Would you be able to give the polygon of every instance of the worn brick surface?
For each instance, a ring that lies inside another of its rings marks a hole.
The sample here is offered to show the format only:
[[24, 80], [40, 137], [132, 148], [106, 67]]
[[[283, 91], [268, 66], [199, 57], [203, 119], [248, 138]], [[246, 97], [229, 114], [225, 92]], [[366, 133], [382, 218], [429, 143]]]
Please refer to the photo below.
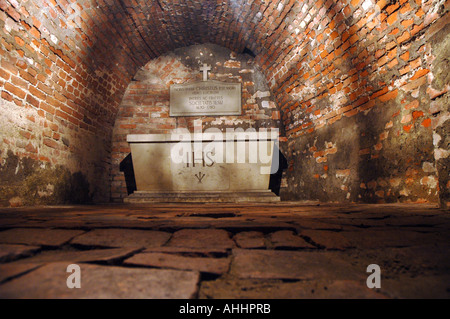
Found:
[[71, 241], [72, 244], [77, 244], [89, 246], [98, 246], [121, 247], [143, 247], [147, 248], [154, 247], [158, 247], [164, 245], [170, 238], [171, 234], [166, 232], [139, 230], [130, 231], [126, 229], [96, 229], [80, 236], [78, 236]]
[[38, 246], [16, 245], [12, 244], [0, 244], [0, 261], [6, 261], [13, 260], [17, 258], [30, 255], [34, 252], [38, 251], [41, 248]]
[[0, 243], [15, 244], [40, 245], [53, 246], [58, 246], [63, 244], [67, 242], [74, 237], [83, 233], [85, 231], [75, 230], [44, 229], [36, 229], [14, 228], [16, 229], [11, 229], [0, 232]]
[[235, 249], [233, 252], [233, 261], [230, 269], [240, 278], [279, 279], [286, 279], [309, 280], [323, 278], [330, 275], [336, 279], [354, 279], [359, 276], [356, 271], [352, 274], [351, 270], [352, 266], [341, 260], [331, 253], [317, 252], [294, 252], [280, 251], [258, 250], [249, 250]]
[[307, 242], [302, 238], [297, 235], [292, 231], [287, 230], [278, 231], [270, 234], [270, 238], [272, 246], [276, 249], [291, 248], [314, 248], [316, 247]]
[[229, 249], [235, 247], [235, 243], [230, 239], [229, 234], [225, 230], [217, 229], [183, 229], [175, 232], [170, 240], [167, 244], [167, 246], [172, 247], [181, 247], [204, 248], [213, 247], [224, 248]]
[[42, 264], [36, 263], [23, 263], [19, 264], [15, 263], [8, 263], [6, 264], [1, 264], [0, 267], [0, 282], [2, 282], [25, 273], [32, 270], [42, 266]]
[[229, 268], [230, 260], [229, 258], [216, 258], [194, 257], [185, 257], [172, 254], [158, 253], [139, 253], [125, 260], [125, 263], [136, 265], [141, 265], [162, 268], [168, 268], [184, 270], [193, 270], [201, 272], [216, 274], [222, 274], [227, 272]]
[[38, 263], [61, 262], [71, 263], [86, 262], [113, 262], [127, 257], [140, 250], [139, 246], [138, 248], [123, 248], [101, 249], [97, 249], [82, 251], [62, 251], [56, 250], [45, 251], [29, 258], [20, 260], [13, 262], [19, 264], [24, 262], [27, 263]]
[[232, 282], [224, 280], [219, 280], [202, 283], [200, 290], [200, 298], [228, 299], [230, 298], [243, 299], [262, 299], [269, 294], [273, 295], [277, 299], [344, 299], [346, 295], [351, 294], [357, 299], [384, 299], [384, 295], [369, 289], [358, 281], [346, 280], [341, 280], [317, 282], [301, 281], [302, 282], [289, 283], [278, 281], [262, 282], [258, 282], [247, 279], [242, 279], [237, 282]]

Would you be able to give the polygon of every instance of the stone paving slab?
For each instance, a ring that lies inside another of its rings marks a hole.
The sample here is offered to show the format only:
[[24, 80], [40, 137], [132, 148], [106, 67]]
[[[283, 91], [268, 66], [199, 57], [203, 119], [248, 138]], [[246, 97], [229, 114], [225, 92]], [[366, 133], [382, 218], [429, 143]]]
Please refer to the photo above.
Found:
[[172, 247], [182, 247], [201, 248], [205, 248], [209, 247], [230, 249], [236, 246], [229, 236], [229, 234], [225, 230], [217, 229], [184, 229], [174, 233], [167, 246]]
[[[0, 283], [1, 283], [9, 279], [25, 273], [41, 266], [43, 264], [33, 263], [24, 263], [20, 264], [16, 263], [8, 263], [4, 264], [0, 264]], [[0, 284], [0, 292], [2, 288]]]
[[26, 222], [27, 220], [24, 218], [19, 217], [11, 218], [5, 218], [0, 217], [0, 227], [13, 227], [16, 225], [20, 225]]
[[386, 247], [382, 249], [349, 250], [345, 253], [349, 258], [353, 265], [357, 265], [362, 268], [372, 263], [378, 264], [381, 269], [383, 278], [388, 279], [392, 279], [404, 275], [409, 275], [410, 277], [431, 276], [444, 273], [449, 273], [450, 269], [450, 244], [442, 245], [437, 245], [432, 244], [428, 245], [422, 245], [398, 248], [392, 247]]
[[245, 219], [240, 218], [235, 220], [219, 220], [211, 222], [211, 227], [223, 229], [228, 230], [234, 233], [245, 231], [259, 231], [263, 232], [279, 230], [295, 230], [296, 226], [293, 225], [286, 222], [279, 222], [273, 219], [269, 218], [258, 218], [253, 216], [249, 216], [249, 218]]
[[307, 242], [302, 238], [294, 234], [294, 231], [284, 230], [282, 231], [278, 231], [270, 234], [270, 238], [273, 248], [278, 249], [282, 248], [284, 249], [288, 248], [289, 249], [312, 248], [311, 249], [317, 248]]
[[[308, 229], [329, 230], [342, 230], [344, 226], [337, 224], [336, 224], [334, 220], [329, 221], [327, 220], [320, 220], [322, 221], [303, 219], [297, 219], [295, 222], [296, 225], [298, 225], [298, 229]], [[292, 216], [289, 218], [292, 219]]]
[[289, 283], [283, 282], [279, 280], [267, 280], [245, 279], [233, 280], [220, 278], [214, 281], [202, 282], [199, 293], [199, 299], [342, 299], [351, 296], [355, 299], [385, 299], [386, 296], [378, 292], [368, 288], [363, 281], [347, 280], [323, 281], [301, 281]]
[[436, 243], [445, 244], [450, 242], [450, 233], [436, 232], [435, 233], [431, 232], [428, 233], [410, 230], [406, 230], [398, 228], [392, 228], [388, 230], [385, 229], [381, 230], [366, 229], [359, 231], [350, 231], [341, 233], [355, 248], [362, 249], [394, 247], [405, 247], [417, 245], [432, 244], [438, 244]]
[[435, 276], [428, 275], [417, 277], [412, 277], [406, 274], [390, 279], [382, 279], [380, 291], [385, 294], [390, 298], [401, 299], [417, 299], [419, 295], [421, 299], [450, 299], [450, 275], [433, 275]]
[[173, 254], [161, 253], [139, 253], [125, 260], [125, 264], [129, 264], [147, 266], [162, 268], [167, 268], [185, 270], [193, 270], [206, 273], [218, 274], [222, 274], [228, 271], [231, 259], [227, 258], [218, 258], [196, 257], [186, 257]]
[[312, 279], [352, 279], [359, 278], [366, 273], [359, 274], [348, 262], [346, 262], [337, 255], [330, 252], [300, 251], [259, 250], [233, 249], [233, 259], [231, 267], [231, 272], [239, 278], [279, 279], [311, 280]]
[[233, 239], [236, 243], [238, 247], [246, 249], [253, 249], [264, 248], [266, 247], [264, 234], [262, 232], [252, 231], [248, 231], [246, 232], [241, 232], [234, 235]]
[[29, 258], [22, 259], [14, 263], [37, 263], [64, 262], [70, 263], [73, 262], [111, 262], [123, 258], [125, 258], [136, 252], [140, 251], [143, 248], [138, 248], [122, 248], [102, 249], [98, 249], [82, 251], [70, 251], [56, 250], [46, 251]]
[[81, 234], [85, 232], [81, 230], [50, 229], [20, 228], [13, 228], [15, 229], [10, 229], [0, 232], [0, 243], [11, 244], [41, 245], [48, 246], [58, 246], [62, 245], [67, 242], [74, 237]]
[[0, 262], [4, 262], [13, 260], [22, 257], [28, 256], [38, 251], [41, 247], [37, 246], [17, 245], [15, 244], [0, 244]]
[[16, 279], [10, 281], [0, 286], [0, 298], [62, 299], [66, 298], [109, 299], [182, 299], [196, 297], [199, 278], [198, 272], [187, 271], [133, 268], [80, 264], [81, 272], [81, 288], [68, 289], [66, 281], [71, 274], [66, 272], [68, 263], [50, 263]]
[[[323, 248], [329, 249], [344, 250], [353, 246], [347, 238], [340, 232], [327, 231], [319, 230], [303, 230], [299, 233], [303, 236], [305, 236], [313, 242]], [[341, 232], [344, 233], [346, 232]]]
[[170, 233], [166, 232], [148, 230], [122, 229], [96, 229], [76, 237], [71, 242], [71, 244], [76, 244], [88, 246], [126, 247], [158, 247], [164, 245], [172, 235]]
[[164, 246], [160, 247], [151, 247], [144, 250], [143, 252], [149, 252], [172, 253], [184, 254], [195, 255], [205, 255], [207, 256], [216, 254], [218, 255], [222, 255], [227, 254], [227, 250], [226, 248], [206, 247], [202, 248], [202, 247], [198, 248], [192, 247], [177, 247]]

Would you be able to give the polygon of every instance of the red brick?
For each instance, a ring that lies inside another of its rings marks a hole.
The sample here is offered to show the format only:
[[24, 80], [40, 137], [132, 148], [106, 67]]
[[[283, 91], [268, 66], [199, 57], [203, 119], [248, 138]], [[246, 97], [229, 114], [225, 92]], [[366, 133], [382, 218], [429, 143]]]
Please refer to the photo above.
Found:
[[412, 108], [417, 108], [419, 106], [419, 102], [418, 100], [414, 100], [414, 101], [406, 105], [405, 106], [405, 110], [414, 109]]
[[25, 80], [33, 85], [36, 85], [37, 81], [36, 77], [33, 76], [28, 72], [24, 70], [20, 70], [19, 72], [21, 77]]
[[22, 99], [25, 98], [26, 94], [24, 91], [13, 85], [8, 82], [6, 82], [4, 86], [5, 90], [18, 97]]
[[432, 119], [428, 118], [424, 120], [423, 120], [421, 124], [423, 127], [430, 127], [431, 125], [431, 120]]
[[391, 69], [398, 64], [398, 60], [396, 59], [394, 59], [388, 63], [387, 66]]
[[325, 151], [316, 151], [318, 152], [314, 152], [313, 155], [314, 158], [321, 157], [325, 155]]
[[412, 114], [413, 119], [416, 119], [425, 115], [424, 114], [422, 111], [414, 111]]
[[393, 13], [387, 18], [387, 23], [390, 25], [394, 24], [398, 19], [398, 13], [397, 11]]
[[361, 149], [359, 152], [360, 157], [362, 155], [367, 155], [371, 153], [371, 149], [369, 148], [364, 148], [366, 149]]
[[2, 69], [0, 69], [0, 77], [1, 77], [6, 80], [8, 81], [10, 78], [10, 74], [4, 70]]
[[388, 87], [386, 86], [384, 87], [382, 87], [384, 88], [374, 93], [370, 96], [370, 99], [373, 99], [382, 95], [383, 95], [388, 92]]
[[410, 69], [414, 69], [417, 68], [421, 66], [421, 61], [420, 57], [410, 62], [409, 65], [412, 68]]
[[125, 129], [134, 129], [136, 128], [136, 124], [122, 124], [121, 123], [120, 128]]
[[38, 30], [34, 27], [29, 31], [35, 38], [39, 39], [41, 35], [40, 31]]
[[408, 124], [410, 125], [403, 126], [403, 130], [406, 132], [409, 132], [413, 126], [413, 124]]
[[416, 72], [413, 77], [412, 76], [410, 80], [415, 80], [429, 73], [429, 70], [427, 69], [423, 69], [416, 71]]
[[397, 38], [397, 41], [399, 44], [409, 39], [410, 39], [410, 33], [406, 31], [404, 32], [403, 32], [401, 36]]
[[39, 90], [32, 86], [29, 87], [29, 92], [34, 96], [42, 100], [45, 100], [46, 96], [46, 94], [45, 94]]
[[41, 102], [40, 104], [40, 108], [47, 112], [51, 114], [55, 114], [55, 108], [48, 104], [44, 102]]
[[59, 144], [55, 141], [53, 139], [45, 138], [43, 140], [43, 144], [49, 147], [54, 149], [58, 149], [59, 148]]
[[19, 46], [23, 46], [25, 43], [25, 41], [21, 38], [17, 36], [15, 36], [15, 40], [16, 42]]
[[404, 28], [408, 28], [410, 26], [414, 23], [414, 20], [412, 19], [408, 19], [410, 20], [405, 20], [401, 22], [401, 24]]
[[400, 58], [405, 61], [408, 61], [409, 59], [409, 52], [405, 52], [404, 54], [400, 55]]
[[395, 98], [396, 98], [398, 94], [398, 90], [396, 88], [395, 90], [385, 94], [379, 97], [379, 100], [383, 102], [386, 102]]
[[13, 99], [12, 94], [11, 96], [8, 92], [4, 91], [1, 91], [1, 98], [10, 102], [14, 100]]
[[39, 108], [39, 105], [40, 103], [36, 98], [29, 94], [27, 94], [26, 101], [32, 105], [37, 108]]

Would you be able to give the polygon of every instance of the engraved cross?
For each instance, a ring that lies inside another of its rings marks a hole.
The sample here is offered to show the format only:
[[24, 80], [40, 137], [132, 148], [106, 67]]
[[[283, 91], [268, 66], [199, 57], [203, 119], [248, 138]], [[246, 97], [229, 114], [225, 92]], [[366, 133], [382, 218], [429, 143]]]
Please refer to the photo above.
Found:
[[203, 81], [207, 81], [208, 79], [208, 71], [212, 70], [211, 69], [211, 67], [206, 64], [202, 64], [204, 65], [201, 68], [200, 66], [200, 71], [203, 72]]

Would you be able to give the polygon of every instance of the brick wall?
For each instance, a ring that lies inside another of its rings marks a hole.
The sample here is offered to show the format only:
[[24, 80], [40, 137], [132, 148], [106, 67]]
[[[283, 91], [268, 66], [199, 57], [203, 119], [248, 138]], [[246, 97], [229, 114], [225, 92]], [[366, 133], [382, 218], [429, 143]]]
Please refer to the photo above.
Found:
[[[445, 63], [440, 56], [448, 51], [448, 1], [383, 1], [315, 1], [296, 3], [290, 8], [290, 19], [285, 19], [287, 35], [278, 50], [279, 54], [257, 56], [257, 62], [267, 68], [271, 87], [278, 100], [289, 144], [288, 158], [290, 162], [287, 198], [314, 199], [333, 201], [394, 202], [400, 201], [423, 202], [437, 202], [440, 188], [442, 202], [448, 203], [448, 161], [448, 153], [448, 141], [443, 143], [444, 128], [436, 137], [437, 128], [448, 125], [448, 77], [442, 73]], [[437, 170], [435, 153], [442, 157]], [[436, 139], [441, 140], [441, 146], [436, 146]]]
[[[126, 174], [120, 167], [126, 165], [127, 157], [130, 153], [130, 148], [126, 140], [127, 134], [167, 134], [178, 128], [187, 128], [192, 132], [196, 129], [218, 128], [225, 132], [227, 128], [240, 128], [244, 129], [253, 128], [257, 130], [275, 128], [280, 129], [280, 113], [274, 98], [271, 94], [265, 78], [251, 56], [246, 54], [238, 54], [218, 45], [204, 44], [178, 49], [150, 61], [137, 72], [127, 89], [119, 109], [113, 132], [111, 188], [112, 201], [121, 202], [131, 190], [127, 189]], [[205, 62], [212, 67], [209, 73], [209, 79], [242, 84], [242, 116], [211, 116], [169, 117], [169, 88], [171, 84], [190, 83], [203, 80], [199, 69]]]
[[27, 205], [51, 203], [101, 201], [109, 201], [108, 170], [110, 159], [110, 143], [115, 114], [129, 75], [122, 69], [117, 67], [110, 71], [89, 52], [93, 24], [85, 24], [89, 19], [81, 6], [73, 1], [10, 1], [0, 0], [0, 89], [1, 93], [0, 108], [0, 205]]
[[[289, 145], [286, 155], [290, 163], [285, 199], [319, 199], [327, 201], [355, 201], [374, 202], [421, 201], [449, 203], [448, 110], [448, 42], [449, 0], [331, 0], [219, 1], [193, 0], [179, 1], [98, 0], [0, 0], [0, 125], [0, 205], [33, 204], [46, 201], [59, 202], [70, 200], [73, 192], [81, 192], [80, 199], [107, 200], [111, 198], [109, 176], [112, 165], [112, 135], [120, 104], [130, 81], [144, 65], [177, 49], [201, 43], [214, 43], [238, 53], [247, 52], [255, 56], [254, 63], [264, 75], [278, 109], [271, 115], [281, 119]], [[152, 128], [164, 131], [176, 125], [192, 125], [188, 119], [174, 124], [168, 119], [153, 117]], [[163, 115], [155, 106], [154, 116]]]

